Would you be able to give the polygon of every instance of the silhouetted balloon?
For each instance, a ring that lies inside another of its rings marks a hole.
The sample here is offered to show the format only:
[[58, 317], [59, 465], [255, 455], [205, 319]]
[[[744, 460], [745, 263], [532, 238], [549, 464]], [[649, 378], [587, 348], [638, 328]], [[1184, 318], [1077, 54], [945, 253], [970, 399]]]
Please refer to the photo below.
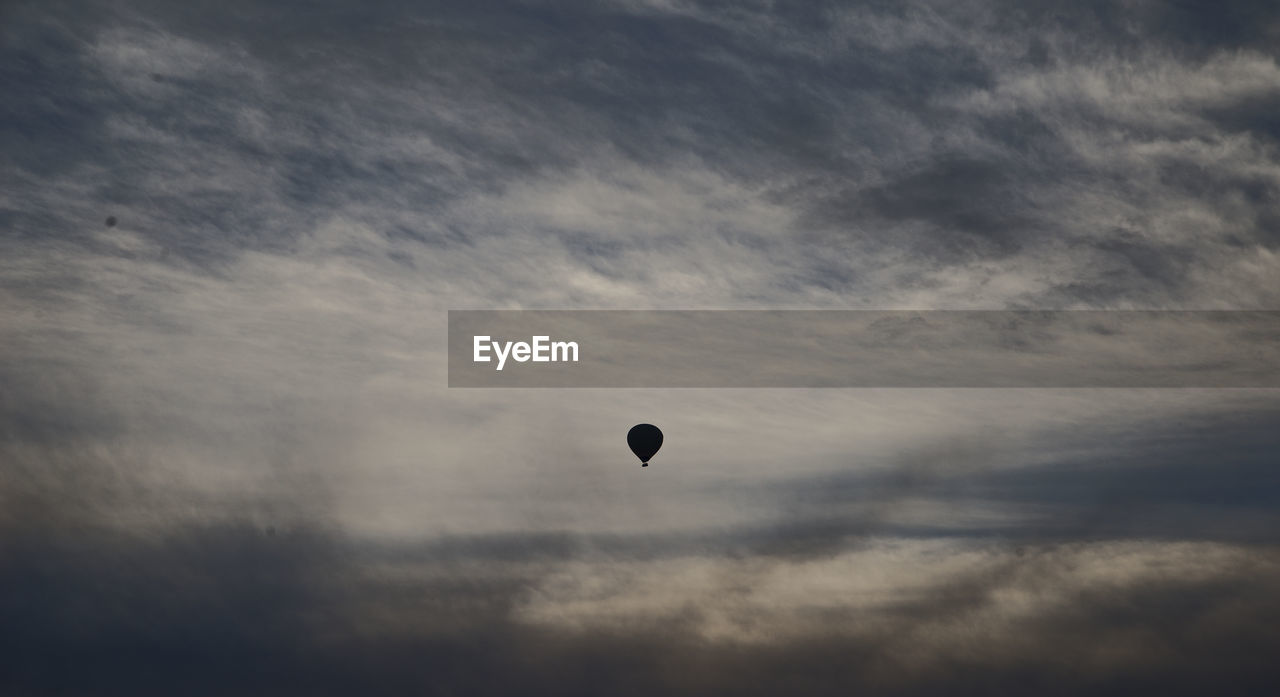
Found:
[[117, 223], [117, 219], [113, 216], [108, 216], [105, 221], [106, 227], [114, 227]]
[[648, 466], [648, 462], [660, 448], [663, 442], [663, 434], [657, 427], [650, 424], [638, 424], [630, 429], [627, 435], [627, 442], [631, 450], [642, 462], [642, 466]]

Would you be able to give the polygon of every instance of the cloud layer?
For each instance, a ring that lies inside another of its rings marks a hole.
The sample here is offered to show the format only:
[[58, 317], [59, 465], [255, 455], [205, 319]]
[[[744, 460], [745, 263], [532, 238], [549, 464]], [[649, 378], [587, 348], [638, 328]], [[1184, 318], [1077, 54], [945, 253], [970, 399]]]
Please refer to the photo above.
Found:
[[[1278, 396], [1274, 390], [446, 390], [447, 308], [1280, 309], [1280, 14], [1267, 3], [818, 3], [616, 2], [577, 6], [548, 3], [318, 3], [305, 10], [239, 0], [174, 4], [139, 0], [95, 7], [55, 2], [9, 2], [0, 15], [0, 538], [2, 689], [17, 694], [953, 694], [1005, 692], [1124, 694], [1264, 694], [1276, 681]], [[668, 442], [647, 471], [633, 466], [622, 437], [642, 420], [661, 424]]]

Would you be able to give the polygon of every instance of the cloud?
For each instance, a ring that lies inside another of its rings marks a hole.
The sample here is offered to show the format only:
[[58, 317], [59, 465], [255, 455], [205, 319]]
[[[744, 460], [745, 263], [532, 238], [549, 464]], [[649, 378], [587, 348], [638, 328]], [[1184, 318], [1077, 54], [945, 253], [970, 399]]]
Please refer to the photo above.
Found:
[[1240, 694], [1254, 694], [1274, 678], [1271, 663], [1277, 565], [1273, 549], [1190, 543], [1069, 544], [1013, 550], [884, 540], [861, 551], [798, 563], [702, 556], [646, 564], [580, 557], [566, 563], [498, 561], [478, 546], [459, 557], [405, 547], [369, 547], [304, 524], [280, 528], [245, 525], [177, 526], [156, 537], [114, 533], [83, 527], [61, 531], [26, 518], [18, 527], [7, 525], [2, 584], [6, 653], [18, 659], [0, 680], [11, 691], [65, 690], [106, 694], [169, 694], [175, 689], [201, 694], [259, 691], [293, 694], [424, 692], [591, 694], [603, 690], [658, 690], [675, 694], [766, 694], [786, 687], [807, 694], [837, 694], [853, 687], [888, 694], [967, 694], [1022, 685], [1053, 690], [1094, 689], [1186, 694], [1226, 681]]
[[[243, 0], [171, 4], [140, 0], [107, 6], [9, 1], [0, 15], [0, 409], [0, 606], [7, 692], [39, 694], [496, 694], [1059, 693], [1259, 694], [1275, 679], [1274, 392], [1265, 390], [458, 391], [444, 388], [446, 308], [1275, 309], [1277, 304], [1276, 11], [1271, 3], [867, 3], [859, 5], [627, 1], [582, 7], [540, 3], [319, 3], [307, 11]], [[636, 421], [659, 422], [669, 441], [641, 479], [622, 443]]]

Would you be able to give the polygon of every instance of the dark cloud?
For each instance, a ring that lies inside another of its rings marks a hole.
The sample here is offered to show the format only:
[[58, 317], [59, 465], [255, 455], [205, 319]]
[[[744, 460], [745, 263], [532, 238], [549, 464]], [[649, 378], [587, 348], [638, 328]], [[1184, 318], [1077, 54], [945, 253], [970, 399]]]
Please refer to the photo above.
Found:
[[[998, 540], [1157, 539], [1276, 544], [1277, 510], [1280, 506], [1280, 474], [1273, 462], [1280, 445], [1271, 427], [1275, 414], [1264, 411], [1256, 414], [1221, 416], [1204, 415], [1126, 432], [1102, 426], [1043, 438], [1040, 448], [1050, 453], [1078, 447], [1083, 453], [1072, 460], [1052, 457], [1035, 466], [1000, 468], [991, 461], [1000, 459], [999, 450], [974, 438], [942, 442], [933, 447], [903, 453], [880, 470], [799, 477], [763, 485], [767, 497], [788, 501], [786, 525], [774, 530], [772, 542], [760, 548], [820, 554], [876, 535], [985, 537]], [[988, 511], [996, 503], [1014, 507], [1008, 518], [976, 519], [944, 529], [903, 519], [895, 514], [914, 501], [930, 501]], [[1055, 438], [1070, 438], [1071, 447]]]
[[[1277, 581], [1274, 550], [1256, 550], [1257, 563], [1222, 569], [1211, 579], [1169, 577], [1159, 582], [1080, 590], [1055, 607], [999, 631], [983, 649], [938, 646], [927, 628], [982, 613], [1005, 591], [1022, 592], [1058, 585], [1071, 563], [1046, 550], [991, 564], [879, 613], [830, 614], [815, 633], [786, 643], [736, 646], [702, 641], [677, 618], [654, 618], [654, 624], [571, 631], [524, 624], [511, 614], [541, 573], [533, 569], [460, 573], [441, 560], [430, 574], [390, 575], [403, 562], [362, 552], [356, 563], [348, 543], [313, 529], [292, 529], [271, 537], [251, 525], [174, 527], [157, 536], [124, 535], [83, 528], [65, 532], [7, 527], [0, 582], [5, 654], [11, 658], [0, 680], [6, 691], [33, 694], [298, 694], [454, 694], [625, 694], [658, 691], [669, 694], [847, 694], [851, 688], [887, 694], [986, 694], [993, 690], [1032, 689], [1052, 694], [1196, 694], [1211, 688], [1223, 694], [1261, 694], [1275, 678], [1273, 624], [1280, 616], [1271, 590]], [[871, 621], [881, 630], [850, 635], [845, 630]]]
[[[934, 248], [943, 255], [971, 254], [977, 256], [997, 256], [1017, 251], [1017, 240], [1025, 236], [1032, 221], [1019, 217], [1016, 211], [1020, 206], [1010, 178], [1011, 172], [997, 163], [957, 158], [932, 162], [928, 168], [867, 192], [864, 199], [870, 211], [891, 221], [906, 220], [924, 220], [940, 228], [963, 234], [952, 236], [950, 248]], [[932, 250], [920, 250], [925, 256]]]
[[[676, 11], [632, 5], [579, 7], [527, 2], [479, 12], [468, 4], [321, 3], [304, 14], [251, 2], [182, 5], [143, 3], [81, 15], [65, 7], [17, 6], [6, 46], [8, 82], [20, 91], [5, 117], [8, 163], [43, 178], [91, 165], [110, 173], [91, 189], [105, 203], [149, 209], [135, 230], [204, 265], [251, 248], [284, 249], [324, 217], [374, 201], [408, 215], [440, 217], [450, 202], [582, 167], [607, 150], [648, 169], [682, 166], [691, 158], [730, 179], [786, 201], [801, 225], [774, 233], [800, 239], [837, 230], [879, 254], [906, 253], [903, 263], [919, 273], [1024, 255], [1040, 258], [1060, 240], [1077, 240], [1124, 266], [1140, 255], [1136, 274], [1113, 268], [1088, 279], [1061, 279], [1037, 291], [1050, 304], [1185, 301], [1200, 265], [1183, 257], [1231, 252], [1231, 240], [1270, 243], [1268, 202], [1246, 201], [1259, 215], [1243, 219], [1203, 190], [1240, 175], [1225, 161], [1197, 164], [1162, 191], [1139, 186], [1143, 169], [1089, 162], [1075, 133], [1124, 133], [1118, 150], [1160, 140], [1213, 142], [1237, 133], [1274, 141], [1274, 88], [1179, 105], [1176, 77], [1138, 94], [1152, 109], [1146, 124], [1107, 111], [1123, 94], [1123, 75], [1160, 77], [1154, 66], [1190, 73], [1243, 49], [1260, 54], [1275, 43], [1276, 12], [1265, 3], [1078, 3], [1071, 7], [1018, 3], [818, 5], [802, 11], [692, 3]], [[1157, 223], [1123, 226], [1077, 196], [1098, 182], [1112, 182], [1104, 208], [1168, 207], [1172, 199], [1195, 201], [1232, 232], [1201, 236], [1194, 250], [1169, 248]], [[1072, 92], [1049, 104], [1015, 95], [1008, 107], [978, 113], [955, 106], [1033, 76]], [[48, 219], [33, 205], [18, 208], [15, 228], [77, 236], [69, 215]], [[777, 283], [800, 290], [848, 288], [825, 272], [793, 274]], [[1109, 95], [1087, 95], [1072, 73], [1117, 85]], [[407, 139], [430, 139], [435, 154], [404, 152]], [[157, 190], [157, 177], [204, 184]], [[125, 120], [143, 136], [120, 140]], [[1194, 113], [1206, 113], [1208, 123], [1186, 122]], [[463, 237], [491, 234], [474, 226]], [[834, 278], [858, 278], [848, 267]], [[1049, 267], [1050, 277], [1073, 272]]]
[[1176, 0], [1172, 2], [1149, 0], [1121, 4], [1090, 0], [1065, 6], [1049, 2], [998, 2], [997, 25], [1010, 30], [1062, 31], [1081, 38], [1092, 39], [1112, 50], [1123, 53], [1139, 50], [1152, 44], [1202, 58], [1208, 51], [1245, 47], [1268, 51], [1275, 50], [1273, 40], [1280, 14], [1272, 4], [1260, 0], [1232, 3], [1229, 7], [1202, 0]]

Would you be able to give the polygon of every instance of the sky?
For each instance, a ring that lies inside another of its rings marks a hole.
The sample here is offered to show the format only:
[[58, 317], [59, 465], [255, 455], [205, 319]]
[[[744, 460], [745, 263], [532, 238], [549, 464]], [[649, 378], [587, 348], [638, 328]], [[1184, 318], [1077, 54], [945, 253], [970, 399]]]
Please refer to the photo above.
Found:
[[[1272, 694], [1280, 680], [1280, 389], [448, 389], [445, 326], [449, 309], [1280, 310], [1280, 8], [1271, 2], [680, 2], [88, 2], [9, 0], [0, 5], [0, 531], [0, 693], [28, 695], [650, 695]], [[664, 429], [664, 448], [644, 470], [624, 447], [627, 429], [643, 421]]]

